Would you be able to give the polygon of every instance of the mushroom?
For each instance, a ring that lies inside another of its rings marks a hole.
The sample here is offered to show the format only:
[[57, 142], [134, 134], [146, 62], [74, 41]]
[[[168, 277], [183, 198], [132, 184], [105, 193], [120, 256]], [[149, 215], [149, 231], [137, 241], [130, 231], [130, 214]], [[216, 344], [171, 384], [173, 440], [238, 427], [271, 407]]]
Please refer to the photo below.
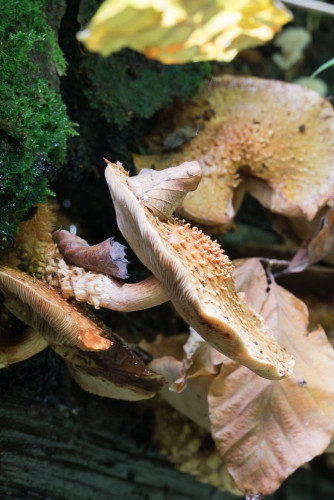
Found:
[[[181, 185], [189, 185], [189, 179], [201, 175], [199, 164], [195, 161], [167, 171], [167, 209], [163, 210], [166, 187], [161, 181], [159, 173], [154, 171], [144, 174], [155, 187], [154, 177], [159, 175], [159, 198], [159, 211], [146, 206], [145, 198], [150, 199], [149, 192], [142, 196], [132, 189], [133, 182], [138, 183], [138, 180], [132, 181], [121, 165], [107, 162], [106, 177], [115, 207], [118, 225], [124, 237], [138, 257], [162, 285], [179, 314], [206, 340], [219, 351], [266, 378], [278, 379], [291, 374], [293, 365], [293, 358], [276, 343], [261, 317], [250, 308], [235, 291], [234, 281], [231, 275], [233, 268], [232, 264], [219, 245], [195, 227], [170, 216], [171, 206], [176, 207], [184, 194]], [[168, 186], [171, 182], [170, 173], [173, 177], [173, 200], [171, 201]], [[180, 187], [176, 189], [177, 171], [181, 171]], [[155, 214], [164, 211], [163, 221]], [[141, 191], [146, 192], [142, 185]]]
[[112, 348], [105, 351], [95, 352], [84, 352], [74, 347], [56, 344], [50, 344], [53, 348], [66, 362], [69, 370], [72, 376], [82, 389], [94, 394], [104, 397], [134, 401], [151, 398], [160, 391], [165, 382], [163, 377], [153, 372], [147, 368], [141, 358], [128, 346], [115, 335], [108, 331], [108, 336], [113, 342]]
[[48, 344], [46, 340], [42, 335], [42, 334], [31, 328], [27, 328], [24, 332], [14, 333], [10, 335], [1, 332], [0, 337], [0, 368], [5, 368], [12, 364], [28, 359], [46, 348]]
[[[47, 257], [48, 263], [46, 275], [48, 280], [52, 285], [61, 288], [64, 298], [75, 297], [76, 300], [86, 302], [97, 307], [104, 307], [114, 310], [127, 312], [136, 311], [153, 307], [169, 300], [169, 294], [159, 280], [152, 276], [136, 284], [127, 284], [105, 275], [93, 272], [88, 273], [78, 266], [68, 265], [64, 260], [54, 253], [52, 248], [51, 254]], [[182, 202], [187, 193], [196, 189], [201, 179], [201, 172], [197, 162], [186, 162], [176, 169], [169, 169], [163, 172], [154, 172], [153, 176], [151, 170], [143, 170], [141, 174], [128, 180], [137, 198], [142, 200], [149, 209], [166, 221], [171, 217], [173, 212]], [[68, 244], [72, 241], [82, 243], [81, 253], [88, 250], [87, 243], [80, 238], [75, 240], [67, 231], [56, 231], [53, 236], [64, 256], [68, 257]], [[81, 259], [79, 263], [91, 270], [92, 266], [86, 266], [86, 259]], [[99, 270], [109, 274], [108, 267], [104, 264]], [[73, 260], [73, 251], [70, 258], [78, 264], [78, 259]], [[95, 264], [94, 269], [98, 269]]]
[[326, 205], [332, 195], [334, 187], [334, 112], [330, 103], [311, 90], [293, 84], [250, 77], [223, 76], [216, 79], [209, 93], [205, 87], [197, 98], [175, 111], [171, 119], [173, 129], [188, 126], [197, 128], [198, 134], [189, 142], [182, 144], [178, 150], [151, 155], [133, 155], [137, 169], [152, 168], [159, 170], [180, 164], [185, 158], [198, 160], [202, 170], [203, 178], [197, 190], [186, 197], [182, 207], [182, 215], [197, 223], [215, 227], [230, 221], [235, 215], [245, 190], [274, 212], [293, 217], [303, 217], [311, 220], [320, 208]]
[[48, 260], [46, 268], [46, 279], [53, 286], [61, 289], [63, 297], [67, 299], [73, 297], [80, 302], [85, 302], [97, 308], [104, 307], [112, 310], [124, 312], [138, 311], [159, 305], [170, 299], [164, 287], [154, 276], [150, 276], [138, 283], [132, 284], [125, 283], [110, 276], [94, 272], [87, 272], [81, 267], [67, 264], [63, 258], [53, 254]]
[[18, 270], [1, 264], [0, 269], [0, 288], [4, 295], [6, 308], [22, 321], [36, 330], [42, 333], [46, 340], [51, 340], [56, 343], [64, 343], [77, 346], [85, 350], [100, 350], [107, 349], [113, 344], [110, 340], [104, 337], [102, 329], [86, 316], [82, 314], [76, 306], [64, 300], [58, 292], [49, 285]]
[[15, 336], [0, 335], [0, 368], [28, 358], [39, 352], [49, 345], [64, 358], [73, 377], [83, 389], [98, 395], [118, 399], [135, 400], [152, 398], [164, 383], [164, 379], [147, 368], [139, 356], [106, 327], [82, 312], [74, 305], [63, 299], [59, 293], [49, 285], [8, 266], [2, 265], [0, 269], [0, 288], [4, 295], [6, 308], [30, 327], [25, 332]]

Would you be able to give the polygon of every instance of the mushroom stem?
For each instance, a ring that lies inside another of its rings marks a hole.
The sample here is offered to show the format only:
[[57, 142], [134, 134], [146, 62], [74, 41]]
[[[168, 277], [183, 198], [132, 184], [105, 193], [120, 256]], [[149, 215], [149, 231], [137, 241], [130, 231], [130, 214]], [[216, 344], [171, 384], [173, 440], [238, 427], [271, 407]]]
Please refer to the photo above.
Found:
[[74, 297], [78, 301], [82, 301], [92, 305], [97, 308], [102, 307], [121, 312], [131, 312], [150, 308], [161, 304], [170, 300], [169, 296], [161, 282], [152, 275], [140, 282], [133, 284], [127, 284], [105, 275], [93, 272], [88, 272], [77, 266], [67, 265], [63, 259], [55, 259], [47, 269], [47, 278], [50, 284], [60, 288], [64, 298]]

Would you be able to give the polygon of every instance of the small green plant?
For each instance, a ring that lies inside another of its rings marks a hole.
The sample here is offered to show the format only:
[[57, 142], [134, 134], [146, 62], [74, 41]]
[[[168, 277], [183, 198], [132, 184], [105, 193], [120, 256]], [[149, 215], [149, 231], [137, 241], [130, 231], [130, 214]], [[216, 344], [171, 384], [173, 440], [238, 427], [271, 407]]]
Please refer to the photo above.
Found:
[[331, 59], [323, 64], [313, 73], [312, 72], [311, 78], [314, 78], [322, 72], [328, 69], [329, 67], [334, 66], [334, 58]]

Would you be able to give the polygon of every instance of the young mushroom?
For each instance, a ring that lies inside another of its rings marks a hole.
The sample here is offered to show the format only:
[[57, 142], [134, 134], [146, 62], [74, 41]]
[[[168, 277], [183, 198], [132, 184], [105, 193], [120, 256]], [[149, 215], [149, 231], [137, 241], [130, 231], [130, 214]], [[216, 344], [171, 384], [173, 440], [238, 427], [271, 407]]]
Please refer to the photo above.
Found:
[[187, 126], [197, 129], [198, 133], [193, 139], [181, 145], [177, 150], [151, 155], [133, 155], [137, 169], [147, 168], [162, 169], [179, 164], [187, 158], [196, 158], [201, 165], [203, 178], [198, 189], [185, 198], [182, 208], [182, 215], [191, 220], [204, 225], [218, 227], [232, 220], [246, 190], [272, 211], [291, 217], [303, 217], [311, 220], [320, 208], [326, 205], [332, 195], [334, 187], [334, 114], [332, 105], [313, 91], [293, 84], [251, 77], [222, 76], [215, 79], [209, 93], [205, 87], [197, 98], [173, 113], [170, 129], [178, 129]]
[[[250, 308], [235, 291], [234, 281], [231, 275], [233, 268], [232, 264], [219, 245], [196, 228], [170, 216], [172, 212], [179, 204], [184, 195], [184, 187], [195, 185], [193, 178], [201, 179], [201, 170], [198, 162], [191, 162], [165, 171], [166, 183], [161, 182], [161, 174], [154, 171], [138, 176], [136, 180], [131, 179], [121, 165], [108, 163], [106, 170], [106, 178], [115, 207], [118, 225], [125, 239], [142, 262], [162, 284], [178, 312], [204, 339], [221, 352], [266, 378], [277, 379], [292, 374], [293, 358], [276, 343], [261, 317]], [[151, 202], [148, 209], [145, 201], [150, 199], [150, 190], [145, 189], [145, 178], [150, 179], [150, 186], [154, 186], [155, 196], [159, 201], [158, 211]], [[165, 211], [163, 200], [167, 198], [168, 202]], [[143, 184], [139, 190], [138, 185], [141, 178]], [[180, 178], [178, 189], [176, 183], [179, 174]], [[161, 210], [165, 215], [160, 221]], [[136, 182], [135, 192], [131, 186]], [[154, 183], [155, 175], [159, 181]], [[159, 196], [156, 190], [159, 185]]]

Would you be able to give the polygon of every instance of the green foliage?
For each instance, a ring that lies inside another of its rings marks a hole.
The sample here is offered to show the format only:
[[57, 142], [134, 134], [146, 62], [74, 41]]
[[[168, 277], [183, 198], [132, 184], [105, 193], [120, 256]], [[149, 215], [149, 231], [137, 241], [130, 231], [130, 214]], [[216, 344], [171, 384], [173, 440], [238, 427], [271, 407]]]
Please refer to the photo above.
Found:
[[116, 124], [120, 130], [128, 125], [134, 118], [150, 118], [153, 114], [167, 106], [175, 99], [184, 101], [195, 96], [202, 85], [205, 78], [211, 74], [211, 67], [209, 63], [191, 63], [183, 65], [164, 65], [158, 62], [149, 60], [144, 56], [131, 50], [126, 49], [107, 58], [92, 54], [87, 54], [84, 65], [92, 82], [92, 86], [84, 90], [93, 107], [97, 108], [110, 124]]
[[314, 78], [322, 72], [333, 66], [334, 66], [334, 58], [331, 59], [320, 66], [311, 76], [311, 78]]
[[17, 230], [18, 224], [29, 208], [39, 202], [52, 192], [48, 189], [48, 177], [64, 162], [66, 155], [66, 143], [68, 136], [75, 134], [72, 125], [66, 113], [66, 109], [56, 88], [50, 84], [58, 81], [57, 72], [61, 73], [65, 72], [66, 64], [61, 51], [57, 44], [53, 30], [46, 22], [45, 12], [49, 3], [45, 0], [9, 0], [0, 7], [0, 65], [1, 69], [0, 94], [0, 233], [9, 235]]

